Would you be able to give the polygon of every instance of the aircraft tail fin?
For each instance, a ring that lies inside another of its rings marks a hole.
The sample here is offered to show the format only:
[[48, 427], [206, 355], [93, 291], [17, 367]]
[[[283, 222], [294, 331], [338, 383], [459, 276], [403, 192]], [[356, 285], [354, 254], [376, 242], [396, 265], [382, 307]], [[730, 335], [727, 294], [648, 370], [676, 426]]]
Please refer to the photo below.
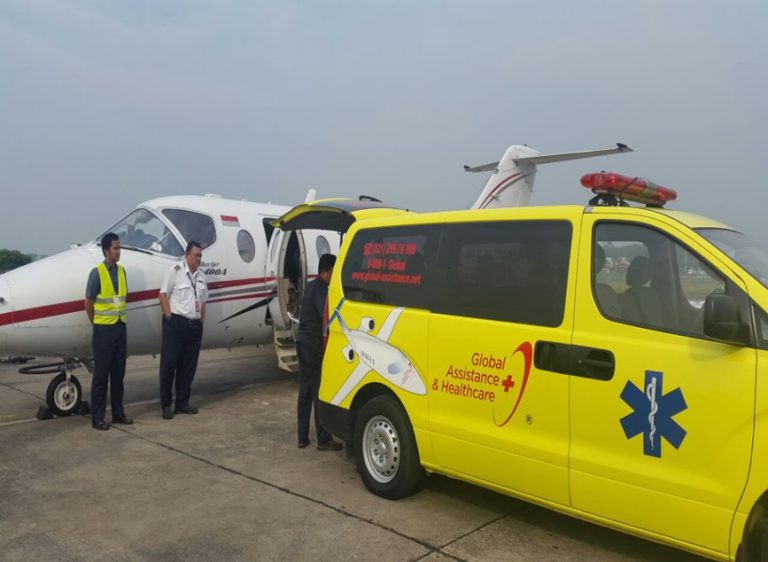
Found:
[[465, 172], [494, 172], [476, 200], [470, 208], [475, 209], [500, 208], [528, 205], [538, 165], [547, 163], [608, 155], [634, 151], [625, 144], [617, 143], [616, 148], [548, 154], [543, 154], [526, 146], [514, 145], [509, 147], [500, 161], [473, 167], [464, 165]]

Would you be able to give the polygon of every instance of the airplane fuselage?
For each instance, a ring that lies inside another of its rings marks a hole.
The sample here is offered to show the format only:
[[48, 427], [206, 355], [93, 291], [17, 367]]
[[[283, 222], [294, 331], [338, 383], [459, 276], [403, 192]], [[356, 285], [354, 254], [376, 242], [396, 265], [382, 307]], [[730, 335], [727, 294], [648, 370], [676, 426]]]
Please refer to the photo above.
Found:
[[[263, 224], [286, 211], [288, 207], [209, 197], [182, 196], [156, 199], [141, 205], [113, 228], [121, 237], [123, 248], [120, 262], [126, 270], [129, 291], [127, 309], [128, 351], [130, 355], [159, 353], [161, 338], [161, 315], [158, 298], [159, 288], [166, 273], [173, 265], [181, 262], [188, 237], [196, 236], [193, 220], [206, 224], [198, 236], [207, 237], [201, 268], [206, 274], [209, 290], [203, 348], [230, 347], [271, 341], [272, 328], [267, 322], [268, 302], [276, 296], [277, 272], [267, 262], [271, 229]], [[4, 274], [0, 278], [0, 355], [24, 354], [83, 358], [91, 355], [91, 327], [84, 311], [85, 286], [90, 270], [104, 259], [98, 242], [90, 242]], [[140, 211], [142, 222], [129, 218]]]

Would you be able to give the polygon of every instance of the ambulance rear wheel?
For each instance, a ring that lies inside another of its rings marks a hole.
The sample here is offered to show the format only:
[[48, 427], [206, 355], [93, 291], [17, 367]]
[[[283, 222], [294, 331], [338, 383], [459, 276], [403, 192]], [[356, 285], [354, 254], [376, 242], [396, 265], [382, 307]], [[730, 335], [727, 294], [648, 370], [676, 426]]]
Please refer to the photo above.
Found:
[[424, 471], [420, 464], [418, 450], [412, 428], [407, 416], [401, 405], [392, 396], [383, 395], [373, 398], [362, 406], [357, 416], [354, 432], [355, 453], [357, 468], [367, 489], [378, 496], [393, 500], [408, 496], [415, 492], [420, 488], [424, 478]]
[[768, 515], [762, 513], [751, 529], [746, 542], [742, 543], [737, 554], [737, 562], [768, 562]]
[[77, 378], [71, 374], [68, 381], [65, 373], [62, 372], [55, 376], [48, 386], [46, 394], [46, 400], [48, 408], [52, 413], [58, 416], [66, 416], [76, 413], [79, 409], [82, 399], [82, 391], [81, 386]]

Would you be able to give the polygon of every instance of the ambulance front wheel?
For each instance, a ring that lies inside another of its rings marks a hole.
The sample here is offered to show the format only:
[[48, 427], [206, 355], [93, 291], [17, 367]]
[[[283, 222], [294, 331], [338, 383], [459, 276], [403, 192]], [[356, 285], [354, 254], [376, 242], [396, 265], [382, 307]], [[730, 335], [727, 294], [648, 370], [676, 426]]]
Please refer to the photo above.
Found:
[[355, 454], [357, 467], [367, 489], [378, 496], [393, 500], [408, 496], [420, 488], [424, 478], [424, 471], [421, 465], [413, 431], [407, 415], [398, 401], [391, 396], [381, 395], [370, 400], [362, 406], [357, 416], [354, 431]]
[[46, 400], [48, 408], [52, 413], [58, 416], [64, 416], [73, 414], [77, 412], [82, 401], [82, 390], [78, 379], [71, 374], [68, 381], [65, 372], [61, 372], [55, 377], [51, 381], [47, 389], [46, 396]]

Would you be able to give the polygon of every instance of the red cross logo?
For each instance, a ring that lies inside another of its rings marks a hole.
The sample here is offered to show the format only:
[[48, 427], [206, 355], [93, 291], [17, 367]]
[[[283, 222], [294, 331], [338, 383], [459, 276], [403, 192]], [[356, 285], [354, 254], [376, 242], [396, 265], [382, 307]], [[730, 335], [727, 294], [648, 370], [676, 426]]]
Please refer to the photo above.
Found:
[[509, 391], [515, 384], [514, 380], [512, 380], [512, 375], [508, 375], [504, 381], [502, 383], [503, 388], [504, 386], [504, 391], [505, 393]]

